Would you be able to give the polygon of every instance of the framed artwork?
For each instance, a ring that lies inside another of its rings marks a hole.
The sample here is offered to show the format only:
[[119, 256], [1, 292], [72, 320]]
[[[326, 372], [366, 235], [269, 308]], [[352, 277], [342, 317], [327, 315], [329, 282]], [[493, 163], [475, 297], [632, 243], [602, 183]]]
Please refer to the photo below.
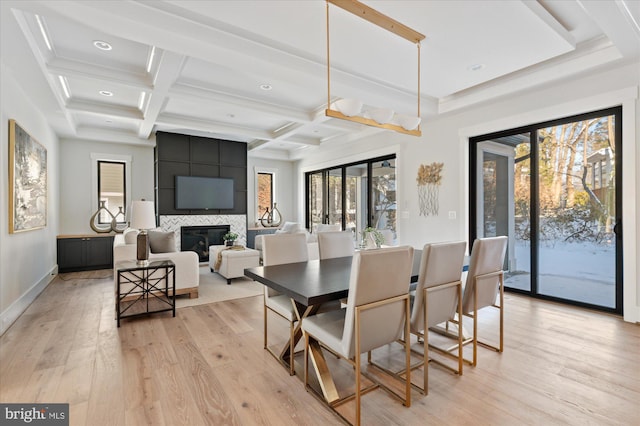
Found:
[[44, 228], [46, 224], [47, 214], [47, 149], [34, 139], [12, 119], [9, 122], [9, 233], [14, 233]]

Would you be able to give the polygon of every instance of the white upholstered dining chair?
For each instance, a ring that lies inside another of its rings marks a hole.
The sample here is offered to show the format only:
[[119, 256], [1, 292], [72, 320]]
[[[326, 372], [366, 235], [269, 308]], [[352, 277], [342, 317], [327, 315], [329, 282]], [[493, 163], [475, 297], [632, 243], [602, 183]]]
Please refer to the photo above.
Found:
[[[473, 358], [470, 364], [475, 366], [477, 362], [477, 344], [481, 345], [499, 352], [503, 352], [504, 328], [504, 280], [503, 267], [508, 240], [506, 236], [493, 237], [476, 239], [472, 247], [467, 278], [463, 293], [461, 310], [463, 315], [473, 319], [473, 335], [471, 339], [465, 339], [464, 344], [473, 343]], [[494, 346], [484, 341], [478, 341], [478, 311], [487, 307], [493, 307], [499, 309], [499, 346]], [[496, 300], [499, 295], [499, 304], [496, 306]]]
[[[466, 245], [466, 241], [441, 243], [425, 244], [422, 253], [418, 280], [413, 300], [410, 327], [411, 333], [417, 336], [418, 340], [423, 339], [423, 362], [413, 367], [423, 365], [424, 373], [422, 392], [428, 395], [428, 376], [429, 354], [430, 347], [447, 356], [453, 356], [457, 361], [457, 367], [453, 368], [449, 365], [435, 359], [430, 360], [460, 375], [463, 371], [463, 339], [461, 327], [462, 321], [459, 321], [458, 333], [455, 338], [456, 344], [452, 347], [445, 349], [429, 345], [429, 328], [446, 322], [455, 319], [457, 309], [458, 318], [462, 318], [462, 314], [460, 301], [462, 297], [462, 284], [461, 279]], [[457, 350], [456, 356], [451, 352]]]
[[[413, 259], [413, 248], [407, 246], [380, 249], [354, 253], [350, 279], [347, 308], [306, 317], [302, 321], [302, 327], [305, 337], [305, 386], [308, 390], [308, 375], [310, 346], [318, 344], [339, 357], [348, 361], [355, 369], [355, 386], [356, 424], [360, 424], [361, 412], [361, 354], [368, 353], [369, 361], [372, 350], [394, 342], [402, 336], [409, 334], [409, 321], [410, 309], [408, 292]], [[406, 361], [405, 384], [404, 398], [399, 396], [407, 407], [411, 405], [410, 352], [409, 338], [405, 344]], [[329, 403], [332, 408], [352, 398], [350, 396]], [[320, 370], [318, 379], [322, 380], [321, 374], [331, 374]], [[388, 391], [389, 389], [377, 383]]]
[[354, 236], [352, 231], [332, 231], [330, 232], [324, 232], [318, 233], [318, 237], [319, 259], [327, 259], [353, 256], [354, 252]]
[[[306, 239], [306, 235], [299, 233], [295, 234], [285, 234], [263, 235], [263, 265], [266, 266], [300, 262], [304, 262], [308, 260], [308, 253]], [[264, 285], [264, 348], [268, 350], [276, 359], [280, 360], [280, 355], [275, 353], [268, 345], [268, 324], [267, 320], [268, 309], [288, 321], [290, 330], [289, 349], [289, 369], [290, 375], [294, 375], [294, 342], [295, 324], [298, 320], [298, 315], [292, 301], [289, 297], [278, 292]]]

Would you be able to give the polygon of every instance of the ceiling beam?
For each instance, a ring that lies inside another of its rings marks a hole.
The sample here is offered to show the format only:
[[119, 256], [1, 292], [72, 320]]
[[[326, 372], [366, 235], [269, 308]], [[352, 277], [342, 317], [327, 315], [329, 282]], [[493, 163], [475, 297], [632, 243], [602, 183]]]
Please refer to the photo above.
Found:
[[156, 52], [159, 56], [158, 65], [153, 84], [154, 87], [153, 92], [147, 92], [148, 97], [146, 105], [143, 105], [143, 111], [144, 119], [140, 126], [138, 133], [139, 137], [147, 139], [152, 132], [159, 115], [164, 107], [171, 87], [175, 82], [179, 76], [185, 61], [185, 55], [167, 51]]

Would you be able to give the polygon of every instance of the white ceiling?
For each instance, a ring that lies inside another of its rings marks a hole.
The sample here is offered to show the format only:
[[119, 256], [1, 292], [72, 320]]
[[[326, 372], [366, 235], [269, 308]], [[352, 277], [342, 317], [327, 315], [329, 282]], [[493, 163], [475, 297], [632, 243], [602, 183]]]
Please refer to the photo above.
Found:
[[[383, 130], [325, 117], [327, 90], [326, 3], [322, 0], [284, 1], [233, 1], [2, 1], [2, 61], [43, 109], [59, 137], [152, 145], [154, 131], [169, 131], [248, 142], [251, 155], [294, 160], [327, 140], [351, 140]], [[502, 96], [562, 79], [637, 60], [640, 56], [640, 0], [617, 0], [399, 1], [365, 1], [368, 5], [427, 36], [421, 44], [420, 102], [423, 121]], [[356, 97], [370, 107], [389, 107], [402, 114], [417, 114], [417, 50], [414, 44], [330, 5], [331, 99]], [[92, 45], [96, 39], [112, 44], [111, 51], [102, 51]], [[38, 19], [52, 46], [48, 49]], [[114, 95], [106, 98], [98, 92], [107, 90]], [[61, 79], [69, 87], [67, 97]], [[273, 90], [260, 89], [267, 83]]]

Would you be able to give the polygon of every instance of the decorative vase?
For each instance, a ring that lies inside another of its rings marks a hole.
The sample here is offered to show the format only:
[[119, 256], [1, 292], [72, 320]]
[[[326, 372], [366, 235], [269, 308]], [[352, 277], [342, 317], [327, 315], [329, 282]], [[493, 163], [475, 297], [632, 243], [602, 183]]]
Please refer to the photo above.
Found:
[[265, 208], [265, 212], [260, 219], [260, 222], [263, 227], [278, 227], [282, 222], [282, 217], [280, 212], [277, 207], [277, 203], [274, 203], [272, 212], [270, 212], [268, 207]]
[[[118, 212], [113, 218], [111, 222], [111, 230], [117, 233], [122, 233], [127, 229], [128, 225], [125, 215], [123, 211], [123, 207], [119, 205], [119, 210]], [[120, 224], [119, 222], [119, 218], [121, 217]]]
[[[111, 232], [112, 228], [112, 222], [114, 218], [113, 214], [105, 207], [105, 201], [100, 201], [100, 206], [96, 212], [91, 216], [90, 221], [90, 226], [95, 232], [100, 233], [106, 233]], [[99, 223], [100, 213], [106, 212], [112, 219], [107, 223]]]

